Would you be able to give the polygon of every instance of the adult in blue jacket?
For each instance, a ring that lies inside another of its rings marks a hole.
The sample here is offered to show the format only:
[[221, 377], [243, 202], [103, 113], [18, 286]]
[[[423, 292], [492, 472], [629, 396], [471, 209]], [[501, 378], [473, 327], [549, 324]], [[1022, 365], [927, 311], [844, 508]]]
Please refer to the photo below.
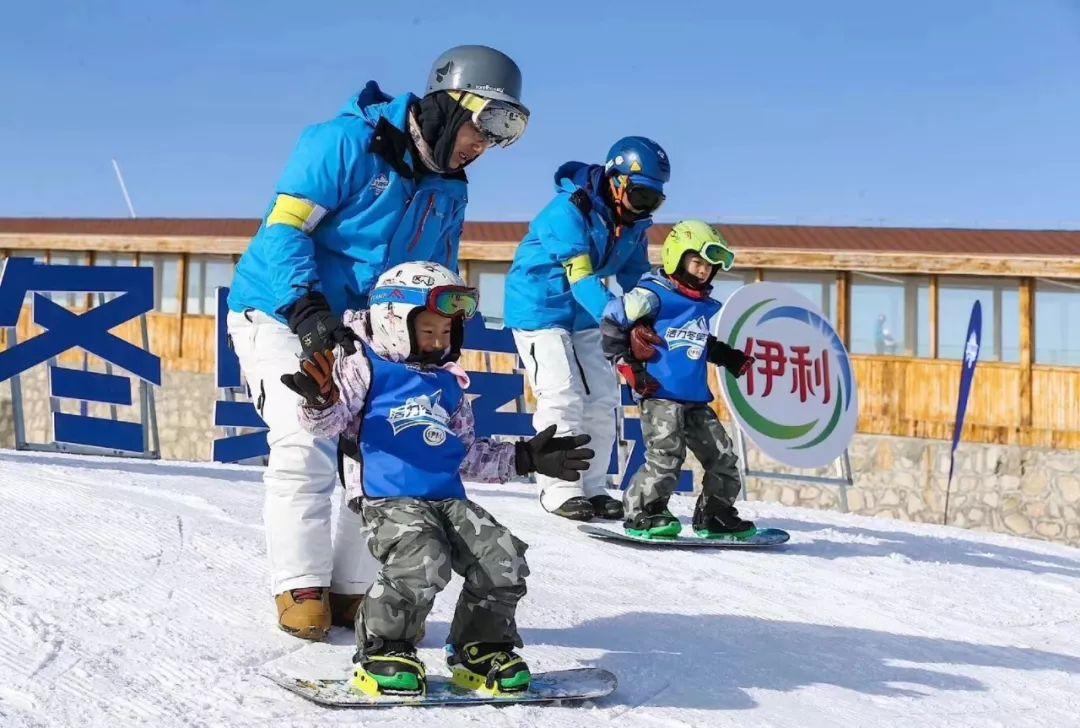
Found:
[[502, 52], [483, 46], [460, 46], [444, 52], [432, 65], [425, 95], [388, 96], [372, 81], [332, 119], [305, 129], [288, 163], [260, 228], [238, 264], [229, 296], [228, 330], [257, 409], [268, 426], [269, 462], [264, 477], [267, 551], [280, 628], [302, 638], [324, 639], [332, 622], [350, 626], [357, 607], [377, 571], [357, 515], [342, 507], [336, 543], [331, 543], [331, 502], [337, 479], [337, 442], [310, 435], [298, 422], [297, 397], [280, 380], [296, 371], [299, 360], [341, 345], [348, 354], [356, 349], [351, 331], [342, 325], [340, 315], [347, 309], [364, 308], [368, 292], [382, 272], [396, 264], [414, 260], [436, 261], [455, 271], [467, 197], [464, 168], [493, 145], [509, 146], [524, 133], [529, 111], [520, 103], [521, 75], [517, 65]]
[[517, 249], [505, 288], [505, 321], [512, 331], [537, 402], [533, 422], [538, 433], [554, 423], [560, 435], [590, 435], [597, 454], [579, 483], [537, 475], [544, 509], [570, 519], [623, 518], [621, 503], [605, 493], [606, 474], [616, 434], [616, 408], [619, 404], [619, 388], [611, 366], [604, 357], [599, 326], [605, 306], [612, 297], [605, 282], [612, 276], [625, 291], [631, 289], [649, 268], [646, 233], [652, 222], [651, 216], [664, 200], [663, 188], [671, 174], [667, 155], [655, 141], [642, 137], [626, 137], [613, 144], [602, 166], [569, 161], [555, 173], [556, 195], [531, 223], [529, 231]]

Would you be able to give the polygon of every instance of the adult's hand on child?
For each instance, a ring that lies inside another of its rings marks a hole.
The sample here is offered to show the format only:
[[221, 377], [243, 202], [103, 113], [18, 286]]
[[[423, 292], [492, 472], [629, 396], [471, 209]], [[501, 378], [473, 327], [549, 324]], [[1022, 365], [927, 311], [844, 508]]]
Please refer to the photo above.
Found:
[[620, 374], [635, 393], [642, 397], [650, 397], [656, 394], [660, 386], [659, 381], [648, 372], [644, 364], [636, 361], [620, 363], [617, 368]]
[[303, 351], [302, 355], [304, 359], [312, 359], [316, 353], [331, 350], [340, 344], [347, 355], [355, 354], [357, 337], [353, 331], [343, 324], [340, 318], [332, 312], [323, 294], [313, 290], [300, 298], [293, 306], [289, 314], [288, 324], [291, 329], [299, 337]]
[[516, 471], [520, 475], [536, 472], [551, 477], [569, 481], [577, 481], [580, 477], [579, 471], [587, 470], [591, 459], [595, 454], [592, 449], [582, 447], [590, 442], [591, 437], [587, 435], [565, 436], [555, 437], [556, 425], [551, 425], [529, 440], [516, 443]]
[[312, 359], [306, 359], [301, 362], [301, 371], [280, 376], [282, 383], [291, 390], [303, 397], [307, 406], [319, 409], [323, 409], [337, 403], [339, 395], [332, 376], [335, 357], [332, 351], [315, 352]]
[[656, 353], [656, 347], [661, 345], [665, 342], [648, 323], [636, 323], [630, 331], [630, 346], [632, 356], [640, 362], [649, 361]]

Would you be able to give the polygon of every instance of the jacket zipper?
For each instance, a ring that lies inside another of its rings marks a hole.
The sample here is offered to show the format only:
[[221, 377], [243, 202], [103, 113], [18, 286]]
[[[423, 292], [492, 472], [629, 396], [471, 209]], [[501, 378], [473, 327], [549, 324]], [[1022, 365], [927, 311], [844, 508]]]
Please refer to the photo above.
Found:
[[407, 249], [411, 252], [417, 245], [423, 233], [428, 218], [435, 202], [434, 195], [430, 195], [427, 206], [412, 240]]

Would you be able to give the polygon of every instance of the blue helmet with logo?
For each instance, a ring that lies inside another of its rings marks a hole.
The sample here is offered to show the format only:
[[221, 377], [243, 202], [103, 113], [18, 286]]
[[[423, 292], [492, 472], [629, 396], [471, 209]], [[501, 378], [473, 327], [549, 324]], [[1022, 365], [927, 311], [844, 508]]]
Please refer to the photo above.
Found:
[[649, 138], [638, 136], [628, 136], [617, 141], [610, 149], [605, 160], [605, 172], [608, 176], [625, 175], [634, 183], [648, 186], [660, 191], [670, 179], [670, 162], [667, 154], [659, 144]]

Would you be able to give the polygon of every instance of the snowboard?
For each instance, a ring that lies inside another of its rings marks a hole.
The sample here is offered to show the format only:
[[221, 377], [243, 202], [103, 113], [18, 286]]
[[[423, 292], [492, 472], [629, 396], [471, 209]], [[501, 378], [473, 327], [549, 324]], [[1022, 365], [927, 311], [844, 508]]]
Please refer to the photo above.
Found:
[[492, 696], [462, 688], [452, 684], [449, 677], [428, 674], [427, 694], [423, 696], [408, 696], [388, 695], [373, 697], [349, 689], [349, 678], [335, 679], [304, 679], [277, 673], [264, 675], [285, 689], [323, 706], [345, 708], [369, 708], [405, 706], [485, 705], [520, 703], [547, 703], [583, 700], [603, 697], [615, 691], [618, 681], [613, 673], [599, 668], [580, 668], [532, 674], [530, 689], [524, 692], [497, 696]]
[[580, 531], [592, 537], [603, 539], [641, 544], [649, 546], [691, 548], [756, 548], [776, 546], [788, 541], [791, 535], [784, 530], [769, 528], [759, 529], [753, 537], [745, 540], [728, 540], [708, 539], [696, 536], [681, 536], [663, 539], [649, 539], [630, 535], [621, 529], [586, 524], [578, 527]]

